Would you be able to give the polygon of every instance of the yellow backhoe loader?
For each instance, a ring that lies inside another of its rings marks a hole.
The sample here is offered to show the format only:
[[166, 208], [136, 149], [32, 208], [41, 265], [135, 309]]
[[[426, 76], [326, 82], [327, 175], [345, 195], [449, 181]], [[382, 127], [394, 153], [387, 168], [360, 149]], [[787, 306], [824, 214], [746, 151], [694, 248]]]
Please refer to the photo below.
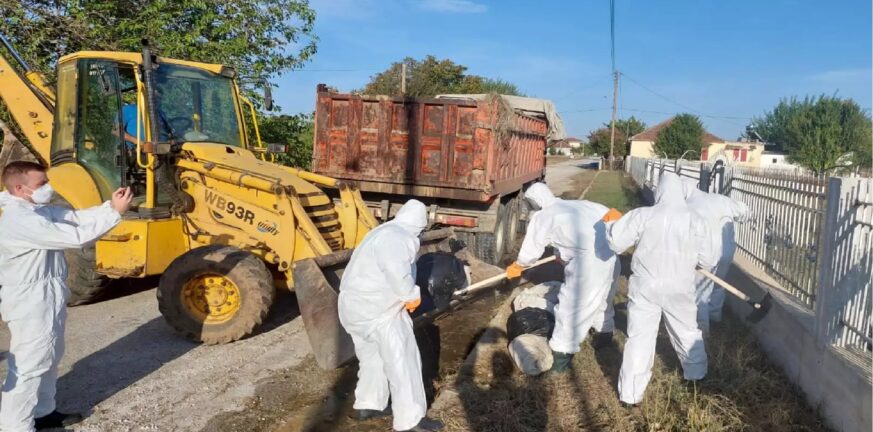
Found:
[[[323, 293], [325, 276], [312, 273], [324, 266], [336, 266], [376, 223], [355, 187], [324, 176], [271, 163], [270, 158], [283, 148], [261, 143], [253, 104], [240, 94], [234, 69], [226, 66], [156, 57], [144, 40], [142, 53], [82, 51], [62, 57], [57, 66], [57, 88], [53, 92], [39, 73], [33, 72], [5, 38], [0, 37], [15, 64], [0, 55], [0, 97], [27, 139], [26, 152], [50, 168], [49, 176], [62, 204], [78, 209], [100, 204], [116, 187], [130, 186], [135, 193], [134, 206], [119, 225], [88, 249], [67, 252], [73, 303], [89, 302], [101, 295], [110, 279], [143, 277], [162, 274], [157, 292], [160, 312], [171, 326], [192, 339], [211, 344], [232, 342], [249, 334], [264, 320], [275, 297], [276, 287], [295, 289], [295, 268], [302, 277], [316, 278], [314, 288], [301, 297], [298, 289], [298, 301], [317, 359], [322, 366], [334, 367], [349, 357], [347, 339], [336, 318], [336, 292]], [[8, 156], [23, 149], [6, 149], [2, 153]]]

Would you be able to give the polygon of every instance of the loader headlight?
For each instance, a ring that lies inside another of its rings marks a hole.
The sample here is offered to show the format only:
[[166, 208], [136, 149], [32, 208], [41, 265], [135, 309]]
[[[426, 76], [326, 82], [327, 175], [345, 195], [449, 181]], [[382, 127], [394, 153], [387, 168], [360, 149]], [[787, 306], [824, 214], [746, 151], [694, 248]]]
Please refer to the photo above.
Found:
[[268, 153], [279, 154], [283, 154], [289, 152], [289, 146], [286, 144], [282, 144], [266, 143], [266, 150]]

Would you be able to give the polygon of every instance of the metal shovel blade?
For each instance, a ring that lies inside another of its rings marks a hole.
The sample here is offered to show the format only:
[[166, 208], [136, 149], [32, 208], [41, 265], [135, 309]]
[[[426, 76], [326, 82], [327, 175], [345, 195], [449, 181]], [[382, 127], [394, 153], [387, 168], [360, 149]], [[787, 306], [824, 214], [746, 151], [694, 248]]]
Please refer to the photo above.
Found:
[[319, 366], [326, 370], [338, 368], [354, 357], [354, 346], [351, 338], [340, 323], [338, 315], [338, 291], [334, 289], [325, 275], [325, 270], [320, 267], [313, 258], [295, 262], [293, 274], [298, 305], [310, 343], [313, 353]]
[[751, 313], [746, 318], [749, 322], [756, 323], [761, 321], [767, 314], [772, 306], [772, 299], [770, 294], [768, 291], [760, 300], [756, 302], [750, 301], [748, 303], [753, 309]]

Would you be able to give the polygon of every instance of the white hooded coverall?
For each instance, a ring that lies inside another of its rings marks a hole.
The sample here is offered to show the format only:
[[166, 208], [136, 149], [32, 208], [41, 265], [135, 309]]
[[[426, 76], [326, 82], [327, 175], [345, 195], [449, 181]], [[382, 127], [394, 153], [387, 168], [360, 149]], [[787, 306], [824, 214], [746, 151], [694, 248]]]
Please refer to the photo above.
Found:
[[65, 283], [67, 269], [63, 249], [80, 248], [97, 239], [120, 222], [121, 216], [105, 202], [102, 206], [76, 211], [47, 205], [41, 206], [3, 192], [0, 196], [0, 207], [3, 211], [0, 221], [0, 313], [9, 327], [11, 338], [8, 359], [8, 370], [0, 401], [0, 432], [34, 431], [34, 418], [47, 415], [55, 410], [55, 398], [58, 364], [64, 352], [64, 331], [66, 316], [66, 302], [70, 293]]
[[555, 308], [555, 328], [549, 344], [553, 351], [570, 354], [579, 352], [579, 345], [586, 337], [590, 328], [604, 332], [612, 330], [611, 308], [607, 306], [607, 299], [615, 279], [617, 260], [606, 240], [606, 226], [602, 219], [609, 209], [599, 204], [582, 200], [564, 200], [555, 197], [545, 184], [535, 182], [525, 193], [525, 197], [542, 209], [532, 216], [516, 262], [522, 266], [530, 266], [540, 258], [549, 244], [555, 247], [564, 263], [565, 281], [558, 293], [558, 303]]
[[416, 426], [426, 413], [427, 405], [422, 376], [421, 361], [413, 330], [412, 320], [404, 307], [406, 303], [420, 298], [420, 289], [415, 283], [415, 263], [419, 245], [418, 237], [427, 224], [426, 206], [417, 200], [409, 200], [398, 212], [394, 219], [372, 230], [355, 250], [341, 279], [338, 308], [340, 321], [352, 338], [359, 363], [358, 382], [356, 387], [354, 408], [358, 410], [385, 410], [391, 395], [394, 430], [408, 430]]
[[609, 227], [608, 238], [613, 250], [620, 253], [635, 245], [631, 268], [632, 274], [629, 281], [628, 308], [628, 338], [625, 345], [618, 386], [620, 401], [634, 405], [642, 401], [645, 389], [650, 379], [661, 315], [664, 315], [670, 339], [682, 365], [685, 379], [692, 380], [702, 379], [707, 371], [707, 357], [701, 332], [697, 325], [694, 283], [697, 264], [709, 269], [717, 261], [709, 246], [709, 235], [705, 222], [690, 210], [685, 203], [679, 178], [674, 173], [662, 174], [655, 196], [656, 205], [632, 210]]
[[[744, 203], [736, 201], [724, 195], [708, 193], [698, 190], [696, 180], [686, 178], [682, 178], [683, 191], [688, 207], [705, 221], [710, 231], [711, 248], [718, 256], [718, 261], [714, 268], [708, 270], [724, 280], [731, 265], [736, 248], [734, 223], [743, 223], [748, 218], [750, 213], [748, 208]], [[709, 332], [710, 321], [720, 321], [722, 316], [722, 309], [725, 298], [725, 291], [710, 279], [700, 274], [696, 274], [695, 278], [696, 294], [696, 300], [698, 308], [698, 322], [702, 331]]]

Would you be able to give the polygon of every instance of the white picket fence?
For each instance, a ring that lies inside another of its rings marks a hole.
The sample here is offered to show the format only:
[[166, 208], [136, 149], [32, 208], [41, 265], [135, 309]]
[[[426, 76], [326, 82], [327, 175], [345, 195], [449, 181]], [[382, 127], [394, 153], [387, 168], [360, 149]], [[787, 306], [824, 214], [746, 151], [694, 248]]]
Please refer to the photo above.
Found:
[[857, 177], [833, 177], [828, 179], [811, 175], [728, 166], [721, 173], [710, 164], [705, 163], [629, 157], [625, 169], [649, 197], [663, 172], [674, 172], [695, 178], [711, 192], [722, 193], [747, 204], [753, 215], [750, 221], [737, 227], [738, 251], [780, 282], [784, 291], [815, 313], [818, 338], [822, 344], [865, 351], [871, 350], [873, 304], [871, 282], [873, 260], [873, 179]]
[[830, 178], [828, 188], [828, 202], [823, 242], [823, 255], [820, 279], [820, 294], [815, 316], [824, 318], [817, 322], [818, 338], [824, 344], [831, 344], [844, 348], [871, 350], [873, 327], [871, 316], [873, 312], [871, 280], [871, 268], [873, 264], [873, 181], [869, 178], [852, 177], [848, 178]]

